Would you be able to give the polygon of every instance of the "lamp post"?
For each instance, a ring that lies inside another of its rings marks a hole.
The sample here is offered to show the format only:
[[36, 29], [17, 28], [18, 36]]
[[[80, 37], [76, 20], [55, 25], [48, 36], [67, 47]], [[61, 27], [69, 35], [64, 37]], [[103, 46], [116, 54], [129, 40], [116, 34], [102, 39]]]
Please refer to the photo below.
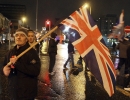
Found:
[[36, 31], [38, 31], [37, 27], [37, 23], [38, 11], [38, 0], [36, 2]]
[[11, 32], [10, 26], [12, 25], [11, 21], [9, 21], [8, 24], [9, 31], [8, 35], [9, 43], [9, 51], [10, 49], [10, 44]]

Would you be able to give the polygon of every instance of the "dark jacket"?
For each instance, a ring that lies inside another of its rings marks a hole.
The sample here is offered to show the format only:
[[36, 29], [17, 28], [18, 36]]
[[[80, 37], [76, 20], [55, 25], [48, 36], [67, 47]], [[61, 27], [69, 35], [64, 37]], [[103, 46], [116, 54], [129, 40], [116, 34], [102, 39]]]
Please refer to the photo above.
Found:
[[[9, 74], [8, 79], [8, 84], [9, 94], [12, 99], [13, 97], [13, 100], [28, 100], [36, 97], [37, 93], [37, 76], [39, 75], [40, 71], [40, 67], [41, 65], [40, 60], [35, 50], [33, 49], [30, 50], [17, 60], [17, 61], [14, 65], [16, 69], [17, 74], [15, 75], [14, 75], [11, 73]], [[18, 50], [16, 47], [16, 46], [11, 50], [9, 52], [6, 56], [4, 60], [4, 62], [3, 66], [4, 66], [8, 63], [10, 58], [15, 55], [17, 56], [18, 55], [28, 48], [30, 46], [27, 42], [25, 46], [24, 44], [24, 46], [19, 48]]]
[[50, 39], [49, 42], [48, 54], [49, 53], [53, 53], [57, 54], [57, 45], [59, 42], [59, 40], [55, 41], [54, 39]]
[[40, 48], [39, 49], [40, 45], [41, 44], [37, 44], [35, 47], [37, 49], [35, 49], [39, 55], [40, 50], [39, 52]]
[[119, 57], [122, 58], [127, 58], [127, 54], [126, 54], [128, 46], [130, 45], [130, 42], [125, 40], [122, 41], [121, 40], [117, 47], [118, 50], [119, 48]]

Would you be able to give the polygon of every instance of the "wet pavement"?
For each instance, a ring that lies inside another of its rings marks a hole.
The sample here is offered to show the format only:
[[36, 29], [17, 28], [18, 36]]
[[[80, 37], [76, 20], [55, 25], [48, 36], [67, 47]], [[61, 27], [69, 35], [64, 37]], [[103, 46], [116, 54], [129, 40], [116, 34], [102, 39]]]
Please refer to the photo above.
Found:
[[[67, 66], [68, 70], [67, 72], [67, 76], [66, 78], [63, 72], [63, 66], [68, 56], [67, 51], [67, 45], [65, 44], [59, 44], [58, 47], [58, 53], [56, 57], [56, 62], [53, 70], [55, 71], [54, 77], [53, 75], [50, 80], [48, 72], [49, 60], [49, 56], [46, 54], [40, 54], [40, 58], [42, 63], [41, 70], [40, 74], [38, 78], [38, 94], [36, 98], [36, 100], [130, 100], [130, 92], [128, 92], [122, 89], [122, 86], [117, 85], [116, 88], [115, 94], [111, 97], [109, 97], [105, 90], [104, 90], [100, 84], [89, 71], [85, 71], [85, 66], [83, 62], [84, 68], [83, 66], [83, 71], [81, 72], [77, 75], [69, 74], [69, 70], [70, 70], [71, 70], [71, 61]], [[4, 76], [0, 75], [0, 100], [10, 100], [8, 96], [7, 87], [7, 78]], [[3, 60], [5, 54], [7, 53], [8, 49], [8, 44], [7, 43], [0, 45], [0, 69], [2, 65], [1, 64]], [[78, 52], [76, 51], [74, 55], [74, 61], [76, 65], [79, 56]], [[45, 49], [47, 47], [45, 43], [42, 47], [42, 49]], [[46, 51], [42, 50], [40, 51], [44, 51], [44, 52]]]

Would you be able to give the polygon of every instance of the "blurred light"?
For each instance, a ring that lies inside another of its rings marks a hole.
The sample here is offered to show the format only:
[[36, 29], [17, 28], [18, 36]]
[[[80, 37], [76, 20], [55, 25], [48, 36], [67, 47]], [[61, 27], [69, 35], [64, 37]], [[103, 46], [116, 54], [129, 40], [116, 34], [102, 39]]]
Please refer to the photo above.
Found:
[[88, 8], [90, 6], [86, 3], [85, 2], [84, 8]]
[[69, 28], [71, 27], [68, 26], [67, 25], [63, 31], [64, 32], [69, 32]]
[[46, 28], [47, 27], [42, 27], [42, 31], [43, 29], [45, 32]]
[[109, 40], [111, 39], [107, 39], [107, 42], [111, 41]]
[[24, 18], [23, 16], [22, 21], [25, 22], [26, 20], [25, 16]]
[[48, 19], [46, 22], [47, 25], [50, 25], [50, 21]]
[[48, 18], [45, 22], [45, 26], [47, 31], [49, 31], [51, 27], [51, 21], [48, 20]]
[[89, 8], [89, 11], [91, 15], [91, 6], [87, 3], [86, 2], [83, 6], [84, 9]]
[[50, 24], [49, 20], [48, 22], [47, 20], [47, 24]]
[[69, 33], [72, 34], [73, 37], [75, 37], [75, 33], [73, 32]]

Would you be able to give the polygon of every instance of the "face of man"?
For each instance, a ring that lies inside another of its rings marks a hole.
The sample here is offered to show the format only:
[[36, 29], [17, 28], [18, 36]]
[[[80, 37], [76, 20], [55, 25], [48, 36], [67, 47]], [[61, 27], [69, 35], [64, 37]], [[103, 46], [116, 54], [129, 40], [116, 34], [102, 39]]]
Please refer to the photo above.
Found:
[[20, 47], [20, 46], [24, 46], [28, 40], [27, 41], [27, 37], [21, 32], [19, 32], [15, 34], [15, 44]]
[[35, 40], [35, 34], [34, 33], [30, 31], [29, 33], [28, 31], [28, 39], [29, 43], [33, 43]]

